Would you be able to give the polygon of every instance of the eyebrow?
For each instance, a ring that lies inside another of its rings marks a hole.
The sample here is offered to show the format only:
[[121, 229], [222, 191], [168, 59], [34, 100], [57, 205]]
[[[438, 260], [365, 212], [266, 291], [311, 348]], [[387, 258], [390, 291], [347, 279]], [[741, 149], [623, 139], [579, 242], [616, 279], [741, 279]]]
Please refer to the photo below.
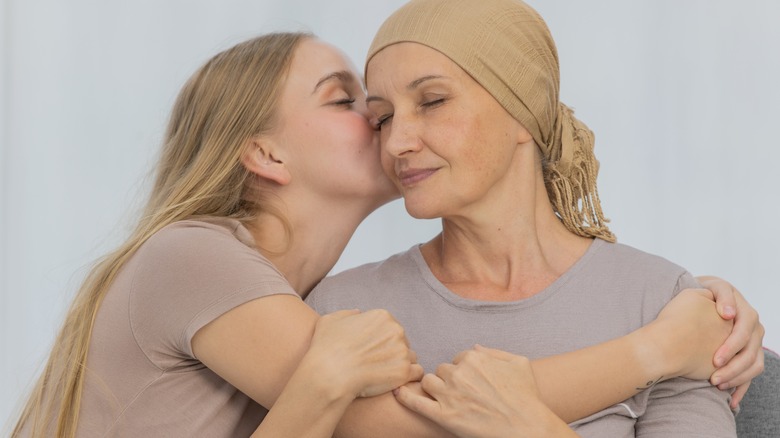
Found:
[[406, 88], [407, 88], [408, 91], [411, 91], [418, 87], [421, 84], [425, 82], [430, 80], [443, 78], [443, 76], [437, 75], [429, 75], [417, 79], [408, 84]]
[[338, 80], [344, 83], [353, 83], [356, 79], [352, 73], [345, 70], [330, 73], [324, 76], [318, 81], [313, 90], [312, 94], [316, 93], [319, 88], [325, 83], [331, 80]]
[[[439, 79], [444, 78], [444, 76], [438, 75], [429, 75], [414, 80], [407, 85], [406, 88], [408, 91], [412, 91], [423, 83], [430, 80]], [[384, 98], [377, 96], [368, 96], [366, 99], [366, 103], [377, 101], [385, 100]]]

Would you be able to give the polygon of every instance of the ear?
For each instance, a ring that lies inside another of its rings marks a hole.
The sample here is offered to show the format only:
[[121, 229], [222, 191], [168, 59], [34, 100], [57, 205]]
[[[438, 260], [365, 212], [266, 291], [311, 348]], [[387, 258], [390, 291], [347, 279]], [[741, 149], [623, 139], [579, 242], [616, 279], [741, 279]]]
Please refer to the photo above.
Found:
[[524, 144], [529, 142], [533, 140], [533, 137], [530, 132], [522, 124], [518, 122], [517, 125], [517, 140], [518, 144]]
[[241, 156], [241, 162], [248, 170], [258, 176], [267, 180], [272, 181], [280, 185], [286, 185], [290, 183], [291, 179], [290, 173], [284, 162], [278, 157], [280, 152], [272, 140], [264, 137], [252, 137], [247, 142], [247, 144]]

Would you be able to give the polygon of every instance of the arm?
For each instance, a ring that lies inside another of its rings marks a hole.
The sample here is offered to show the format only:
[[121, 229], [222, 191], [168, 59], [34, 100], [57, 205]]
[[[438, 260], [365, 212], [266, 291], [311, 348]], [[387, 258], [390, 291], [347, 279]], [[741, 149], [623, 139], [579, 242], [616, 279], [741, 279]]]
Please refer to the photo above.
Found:
[[[711, 362], [712, 353], [727, 337], [731, 329], [731, 322], [721, 319], [716, 312], [708, 291], [684, 290], [664, 308], [655, 321], [625, 336], [591, 347], [531, 362], [544, 402], [567, 422], [582, 418], [628, 398], [658, 382], [676, 377], [685, 377], [693, 379], [707, 379], [715, 369]], [[575, 392], [572, 387], [580, 389]]]
[[[698, 379], [707, 379], [713, 373], [712, 357], [715, 350], [723, 344], [732, 324], [718, 317], [709, 291], [686, 290], [670, 302], [655, 321], [628, 335], [598, 345], [556, 356], [532, 361], [531, 366], [543, 401], [562, 419], [569, 422], [582, 418], [621, 401], [629, 398], [654, 383], [677, 376]], [[393, 398], [385, 395], [369, 399], [360, 399], [351, 405], [336, 431], [338, 437], [383, 436], [435, 436], [433, 426], [399, 406]], [[708, 284], [722, 309], [724, 302], [735, 306], [738, 314], [745, 313], [744, 330], [753, 334], [750, 339], [760, 338], [763, 331], [761, 325], [750, 325], [752, 308], [726, 283], [721, 280]], [[753, 363], [742, 363], [737, 373], [747, 370], [754, 376], [760, 372]], [[403, 428], [403, 434], [393, 435], [398, 428]], [[746, 339], [741, 342], [740, 348], [745, 346]]]
[[241, 305], [219, 317], [198, 331], [192, 341], [194, 354], [208, 367], [264, 406], [270, 407], [269, 413], [254, 435], [260, 437], [329, 437], [345, 409], [354, 398], [382, 393], [421, 376], [422, 370], [409, 350], [402, 329], [386, 311], [373, 311], [360, 314], [355, 311], [344, 311], [319, 318], [296, 297], [279, 295], [261, 298]]
[[[519, 356], [478, 346], [457, 356], [452, 364], [441, 364], [435, 375], [429, 374], [422, 379], [422, 388], [427, 394], [414, 391], [407, 386], [397, 391], [397, 399], [410, 409], [423, 415], [462, 437], [477, 436], [507, 436], [507, 430], [521, 431], [531, 436], [566, 436], [573, 433], [560, 418], [568, 422], [581, 418], [627, 398], [660, 381], [681, 375], [706, 380], [714, 369], [708, 360], [714, 350], [729, 334], [731, 323], [720, 318], [714, 310], [714, 304], [704, 291], [687, 290], [666, 307], [654, 322], [626, 336], [592, 347], [532, 362]], [[572, 391], [573, 386], [583, 387], [591, 382], [597, 386], [591, 391]], [[689, 361], [685, 359], [695, 356], [705, 360]]]
[[[556, 414], [568, 421], [582, 417], [629, 397], [640, 390], [641, 386], [662, 376], [682, 375], [680, 370], [691, 365], [678, 363], [684, 358], [694, 363], [707, 363], [720, 341], [712, 345], [704, 361], [694, 355], [679, 335], [684, 328], [694, 334], [702, 332], [691, 317], [686, 315], [675, 320], [671, 317], [625, 337], [597, 346], [533, 363], [533, 368], [542, 396]], [[247, 303], [225, 314], [199, 331], [193, 340], [193, 347], [201, 360], [213, 370], [264, 406], [273, 406], [287, 382], [307, 351], [317, 318], [316, 313], [295, 297], [273, 296]], [[402, 407], [390, 393], [374, 397], [357, 399], [350, 405], [336, 430], [336, 437], [376, 436], [449, 436], [442, 430], [421, 416]], [[588, 391], [600, 397], [583, 399], [581, 393]], [[335, 412], [341, 409], [341, 402], [335, 402]], [[248, 333], [262, 333], [264, 336], [247, 336]], [[213, 335], [204, 337], [208, 330]], [[664, 336], [671, 332], [676, 336]]]

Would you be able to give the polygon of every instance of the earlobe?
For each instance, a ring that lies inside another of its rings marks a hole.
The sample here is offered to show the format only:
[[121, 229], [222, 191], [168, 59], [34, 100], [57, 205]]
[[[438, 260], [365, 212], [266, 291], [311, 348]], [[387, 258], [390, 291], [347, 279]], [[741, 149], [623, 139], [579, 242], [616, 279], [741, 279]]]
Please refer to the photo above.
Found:
[[533, 136], [531, 134], [522, 124], [518, 123], [517, 138], [518, 145], [519, 144], [524, 144], [529, 142], [533, 140]]
[[288, 185], [291, 179], [291, 176], [284, 162], [276, 154], [276, 147], [270, 139], [254, 137], [249, 139], [241, 157], [242, 164], [251, 172], [259, 177], [276, 183], [280, 185]]

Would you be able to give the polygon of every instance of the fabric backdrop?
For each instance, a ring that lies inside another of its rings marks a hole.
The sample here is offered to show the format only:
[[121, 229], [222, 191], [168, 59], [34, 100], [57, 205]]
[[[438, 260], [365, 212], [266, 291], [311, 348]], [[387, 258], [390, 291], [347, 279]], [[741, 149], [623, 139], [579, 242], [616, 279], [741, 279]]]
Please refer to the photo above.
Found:
[[[135, 219], [173, 97], [188, 76], [211, 55], [239, 41], [272, 30], [310, 30], [345, 50], [359, 67], [375, 30], [402, 0], [220, 0], [138, 0], [131, 2], [88, 0], [3, 0], [0, 4], [0, 356], [0, 432], [39, 370], [69, 300], [93, 260], [120, 242]], [[778, 220], [780, 213], [780, 143], [778, 129], [780, 114], [780, 2], [769, 0], [588, 0], [529, 0], [547, 20], [559, 48], [562, 70], [562, 97], [596, 133], [596, 153], [602, 164], [599, 183], [604, 209], [620, 241], [666, 257], [697, 274], [717, 273], [736, 284], [759, 310], [767, 330], [766, 345], [780, 349], [780, 299], [774, 274], [780, 271]], [[362, 225], [335, 270], [386, 257], [433, 236], [439, 224], [408, 219], [400, 202], [381, 208]]]

